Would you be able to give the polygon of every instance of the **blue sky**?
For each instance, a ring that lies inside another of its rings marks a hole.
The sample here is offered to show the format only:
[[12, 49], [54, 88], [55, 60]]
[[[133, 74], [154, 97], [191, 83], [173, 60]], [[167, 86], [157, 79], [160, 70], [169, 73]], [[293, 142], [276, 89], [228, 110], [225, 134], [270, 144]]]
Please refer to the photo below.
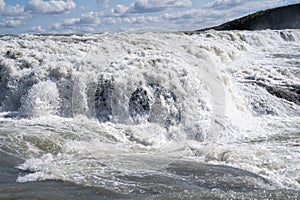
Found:
[[297, 3], [300, 3], [300, 0], [0, 0], [0, 34], [39, 33], [83, 33], [133, 31], [173, 31], [194, 30], [221, 24], [225, 22], [260, 10], [270, 8]]

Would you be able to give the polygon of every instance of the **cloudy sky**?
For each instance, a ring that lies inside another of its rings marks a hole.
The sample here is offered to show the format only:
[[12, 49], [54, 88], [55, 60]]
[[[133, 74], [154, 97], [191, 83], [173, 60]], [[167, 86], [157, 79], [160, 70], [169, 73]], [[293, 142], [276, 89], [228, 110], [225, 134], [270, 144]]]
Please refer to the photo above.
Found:
[[300, 3], [300, 0], [0, 0], [0, 34], [37, 33], [62, 33], [103, 32], [138, 31], [164, 31], [193, 30], [218, 25], [225, 22], [263, 9], [298, 3]]

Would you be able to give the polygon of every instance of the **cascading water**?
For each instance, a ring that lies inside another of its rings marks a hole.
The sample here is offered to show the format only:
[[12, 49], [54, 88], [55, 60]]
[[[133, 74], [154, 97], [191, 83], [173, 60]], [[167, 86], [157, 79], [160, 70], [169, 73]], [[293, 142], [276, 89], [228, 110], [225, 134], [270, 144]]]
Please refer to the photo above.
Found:
[[[299, 178], [299, 157], [300, 83], [300, 34], [299, 30], [284, 30], [286, 31], [226, 32], [218, 32], [210, 31], [190, 36], [178, 33], [104, 34], [93, 35], [39, 36], [33, 35], [11, 36], [0, 36], [0, 104], [1, 108], [0, 147], [4, 154], [16, 157], [22, 160], [16, 166], [20, 172], [15, 181], [21, 182], [48, 180], [58, 180], [72, 182], [83, 186], [98, 187], [119, 194], [158, 194], [162, 193], [177, 194], [203, 197], [217, 197], [234, 195], [238, 198], [247, 195], [250, 191], [255, 196], [267, 195], [279, 197], [278, 189], [283, 190], [283, 196], [300, 189]], [[208, 192], [215, 188], [215, 192]]]
[[42, 81], [32, 86], [28, 93], [21, 98], [21, 101], [20, 114], [26, 116], [33, 117], [37, 117], [47, 115], [53, 115], [57, 114], [60, 106], [60, 100], [59, 93], [57, 87], [55, 83], [50, 81]]

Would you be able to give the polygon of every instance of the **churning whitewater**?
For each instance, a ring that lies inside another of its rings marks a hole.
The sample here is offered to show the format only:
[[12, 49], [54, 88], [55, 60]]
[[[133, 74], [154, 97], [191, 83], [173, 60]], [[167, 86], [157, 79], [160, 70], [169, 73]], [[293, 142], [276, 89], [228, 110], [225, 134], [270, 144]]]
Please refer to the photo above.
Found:
[[[78, 35], [40, 35], [0, 36], [0, 149], [3, 155], [16, 157], [22, 161], [14, 165], [19, 171], [15, 181], [20, 182], [51, 180], [70, 182], [85, 186], [100, 187], [119, 194], [181, 192], [180, 184], [185, 194], [199, 191], [196, 187], [201, 187], [203, 191], [225, 192], [232, 191], [236, 193], [258, 190], [270, 191], [281, 189], [300, 191], [300, 30], [272, 31], [231, 31], [221, 32], [209, 31], [193, 35], [187, 35], [179, 33], [137, 33]], [[198, 174], [199, 178], [190, 174], [196, 171], [197, 166], [202, 166], [203, 173]]]

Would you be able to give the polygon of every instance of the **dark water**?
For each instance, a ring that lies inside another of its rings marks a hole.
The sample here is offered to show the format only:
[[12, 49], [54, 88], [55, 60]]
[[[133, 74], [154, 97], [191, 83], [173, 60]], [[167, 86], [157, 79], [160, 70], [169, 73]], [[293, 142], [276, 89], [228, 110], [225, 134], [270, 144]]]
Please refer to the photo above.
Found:
[[300, 199], [300, 191], [277, 189], [269, 181], [259, 176], [249, 172], [235, 168], [219, 165], [212, 165], [183, 161], [176, 161], [165, 168], [161, 170], [161, 174], [140, 174], [137, 176], [123, 176], [117, 177], [128, 183], [134, 183], [138, 186], [128, 193], [117, 193], [104, 188], [100, 185], [91, 187], [79, 185], [72, 183], [53, 180], [21, 183], [15, 182], [19, 174], [31, 173], [28, 171], [23, 171], [15, 168], [18, 164], [22, 163], [22, 160], [13, 156], [4, 153], [0, 153], [0, 199], [96, 199]]

